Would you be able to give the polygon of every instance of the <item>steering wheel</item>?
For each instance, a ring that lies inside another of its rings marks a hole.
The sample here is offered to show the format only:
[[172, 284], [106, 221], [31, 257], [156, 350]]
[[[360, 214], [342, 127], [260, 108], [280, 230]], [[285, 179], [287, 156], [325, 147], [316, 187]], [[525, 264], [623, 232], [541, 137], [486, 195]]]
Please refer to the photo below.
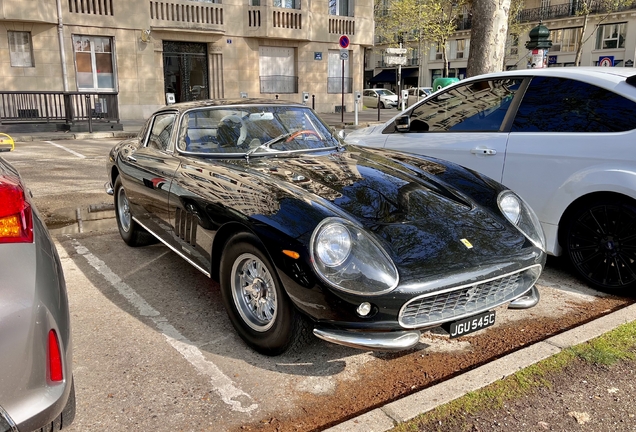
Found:
[[285, 142], [287, 143], [293, 140], [299, 136], [302, 135], [314, 135], [320, 138], [320, 136], [316, 131], [310, 130], [300, 130], [293, 133], [287, 138]]
[[239, 147], [245, 142], [247, 134], [247, 129], [244, 123], [239, 115], [233, 114], [229, 114], [220, 119], [220, 123], [223, 123], [227, 121], [230, 121], [234, 123], [240, 124], [240, 134], [237, 140], [236, 146]]

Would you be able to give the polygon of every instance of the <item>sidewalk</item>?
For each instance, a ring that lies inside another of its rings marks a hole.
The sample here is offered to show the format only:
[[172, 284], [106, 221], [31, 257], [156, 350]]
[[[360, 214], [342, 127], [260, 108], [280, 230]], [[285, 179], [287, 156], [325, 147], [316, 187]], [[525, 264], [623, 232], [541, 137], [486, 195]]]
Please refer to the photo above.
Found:
[[[91, 133], [85, 132], [54, 132], [32, 133], [14, 133], [10, 134], [15, 142], [43, 141], [77, 139], [123, 139], [135, 137], [145, 122], [144, 120], [126, 120], [121, 122], [123, 126], [123, 131], [101, 132], [95, 132]], [[366, 108], [358, 112], [358, 125], [355, 124], [355, 112], [335, 113], [319, 113], [319, 116], [329, 125], [338, 129], [348, 129], [365, 127], [374, 124], [385, 123], [400, 112], [396, 109], [382, 109], [378, 116], [378, 110]]]

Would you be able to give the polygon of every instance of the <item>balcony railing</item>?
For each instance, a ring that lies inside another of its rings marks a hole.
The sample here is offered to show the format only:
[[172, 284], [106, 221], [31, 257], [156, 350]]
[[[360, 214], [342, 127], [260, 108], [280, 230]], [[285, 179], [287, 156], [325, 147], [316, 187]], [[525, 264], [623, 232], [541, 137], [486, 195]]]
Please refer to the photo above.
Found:
[[[579, 15], [582, 9], [582, 3], [575, 0], [570, 5], [569, 3], [530, 9], [521, 10], [517, 18], [521, 22], [527, 22], [561, 18]], [[610, 10], [606, 1], [593, 1], [590, 5], [590, 14], [608, 13]], [[623, 10], [636, 9], [636, 0], [635, 0], [622, 5], [614, 11], [618, 12]]]
[[34, 92], [0, 91], [0, 121], [3, 125], [10, 124], [49, 124], [53, 126], [60, 125], [59, 129], [67, 128], [76, 123], [82, 122], [101, 123], [119, 123], [118, 93], [76, 92]]
[[210, 4], [203, 4], [200, 2], [182, 2], [160, 1], [150, 0], [150, 19], [160, 26], [168, 25], [172, 26], [188, 28], [193, 27], [205, 29], [211, 29], [224, 25], [223, 9], [223, 5], [214, 3]]
[[271, 76], [260, 76], [260, 93], [267, 94], [279, 93], [284, 94], [289, 94], [298, 93], [298, 76], [289, 76], [273, 75]]

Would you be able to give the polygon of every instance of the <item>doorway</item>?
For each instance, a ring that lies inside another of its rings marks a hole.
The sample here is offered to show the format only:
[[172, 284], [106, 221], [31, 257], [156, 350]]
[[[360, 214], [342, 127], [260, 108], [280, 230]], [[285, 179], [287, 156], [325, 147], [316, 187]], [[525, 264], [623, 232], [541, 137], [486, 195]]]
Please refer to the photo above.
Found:
[[206, 99], [209, 99], [209, 79], [207, 55], [207, 44], [203, 43], [182, 42], [172, 41], [163, 41], [163, 48], [164, 80], [164, 92], [174, 94], [175, 102], [182, 102]]

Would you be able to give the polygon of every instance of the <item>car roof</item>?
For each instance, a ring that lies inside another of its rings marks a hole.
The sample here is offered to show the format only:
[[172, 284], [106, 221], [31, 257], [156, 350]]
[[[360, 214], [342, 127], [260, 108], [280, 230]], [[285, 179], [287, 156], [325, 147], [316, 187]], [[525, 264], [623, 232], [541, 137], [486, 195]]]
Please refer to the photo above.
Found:
[[541, 76], [560, 77], [592, 82], [597, 81], [601, 81], [617, 83], [623, 81], [627, 78], [636, 75], [636, 68], [616, 67], [595, 67], [556, 67], [537, 69], [522, 69], [484, 74], [466, 79], [471, 80], [485, 78], [507, 76]]
[[446, 87], [445, 89], [457, 86], [470, 81], [490, 78], [523, 77], [539, 76], [565, 78], [586, 82], [607, 89], [616, 91], [632, 100], [636, 100], [636, 68], [616, 67], [600, 67], [559, 67], [536, 69], [524, 69], [490, 73], [479, 75], [461, 80]]
[[182, 112], [196, 108], [219, 107], [246, 106], [253, 105], [277, 105], [282, 106], [307, 107], [306, 105], [300, 103], [284, 100], [277, 100], [261, 98], [239, 98], [235, 99], [210, 99], [195, 101], [178, 103], [166, 106], [157, 111], [177, 111]]

